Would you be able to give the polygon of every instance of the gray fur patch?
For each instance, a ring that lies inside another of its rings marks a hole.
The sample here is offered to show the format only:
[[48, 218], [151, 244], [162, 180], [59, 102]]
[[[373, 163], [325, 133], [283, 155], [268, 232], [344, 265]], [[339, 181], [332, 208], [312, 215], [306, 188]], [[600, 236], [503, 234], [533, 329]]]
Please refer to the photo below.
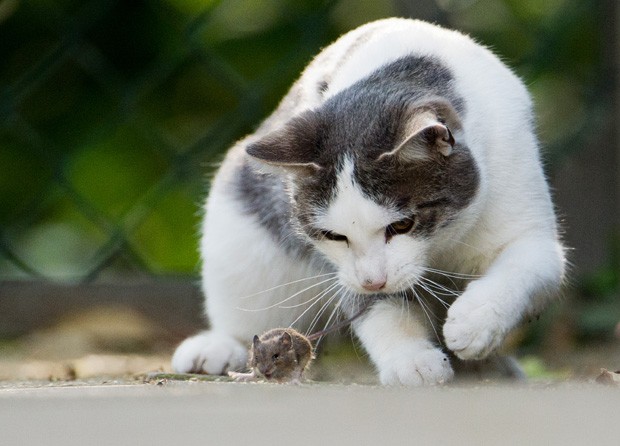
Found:
[[[479, 174], [470, 150], [457, 140], [450, 155], [446, 157], [431, 149], [424, 159], [408, 162], [394, 157], [381, 155], [391, 151], [404, 139], [405, 124], [417, 107], [431, 107], [435, 100], [446, 104], [453, 111], [442, 116], [441, 108], [435, 110], [438, 119], [449, 127], [460, 129], [459, 117], [466, 113], [466, 102], [454, 91], [452, 74], [440, 61], [432, 57], [408, 56], [387, 65], [330, 98], [319, 108], [292, 119], [287, 125], [246, 148], [249, 154], [270, 163], [293, 167], [297, 164], [311, 163], [318, 168], [304, 173], [298, 171], [284, 179], [260, 176], [244, 169], [245, 182], [241, 195], [249, 212], [254, 213], [263, 224], [282, 239], [293, 228], [287, 220], [295, 216], [299, 228], [311, 227], [314, 216], [325, 211], [334, 197], [337, 176], [346, 157], [354, 161], [354, 179], [365, 195], [377, 203], [400, 212], [405, 217], [416, 217], [414, 235], [427, 236], [456, 218], [458, 211], [469, 204], [478, 190]], [[293, 181], [288, 189], [296, 192], [289, 195], [290, 205], [284, 205], [286, 190], [279, 182]]]
[[235, 191], [239, 200], [243, 205], [244, 212], [251, 216], [272, 235], [273, 239], [283, 247], [292, 257], [305, 257], [309, 255], [312, 248], [305, 239], [301, 237], [295, 225], [295, 219], [293, 218], [291, 201], [285, 189], [285, 185], [281, 179], [273, 175], [258, 172], [246, 162], [241, 167], [235, 181]]

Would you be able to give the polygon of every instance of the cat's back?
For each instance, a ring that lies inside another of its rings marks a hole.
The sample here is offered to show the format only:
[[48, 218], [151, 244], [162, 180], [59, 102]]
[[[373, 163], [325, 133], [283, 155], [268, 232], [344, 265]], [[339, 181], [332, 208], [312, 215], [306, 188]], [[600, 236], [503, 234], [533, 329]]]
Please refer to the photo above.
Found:
[[[323, 52], [323, 58], [327, 58], [328, 52], [333, 54], [333, 69], [325, 96], [332, 96], [371, 74], [376, 70], [400, 58], [412, 55], [436, 59], [446, 66], [454, 76], [457, 83], [463, 83], [466, 89], [471, 89], [478, 85], [489, 86], [488, 79], [493, 79], [492, 83], [514, 82], [523, 93], [521, 83], [507, 67], [488, 49], [462, 33], [418, 20], [395, 18], [376, 21], [363, 26], [343, 36]], [[324, 65], [320, 55], [315, 62]]]
[[477, 127], [480, 122], [513, 122], [515, 129], [523, 128], [524, 124], [529, 126], [532, 105], [528, 92], [519, 78], [492, 52], [463, 33], [418, 20], [399, 18], [388, 18], [365, 24], [345, 34], [324, 49], [312, 60], [272, 114], [264, 121], [254, 133], [238, 143], [229, 154], [229, 158], [239, 161], [247, 144], [281, 127], [292, 117], [310, 109], [316, 109], [332, 97], [395, 61], [408, 56], [439, 63], [446, 68], [450, 75], [450, 85], [463, 99], [466, 104], [463, 120], [465, 127]]
[[322, 51], [307, 68], [298, 83], [303, 85], [305, 92], [298, 103], [299, 108], [318, 106], [326, 99], [339, 93], [384, 66], [396, 60], [411, 55], [430, 58], [440, 61], [452, 74], [457, 87], [464, 94], [473, 95], [484, 92], [490, 93], [503, 91], [510, 92], [512, 99], [520, 97], [529, 102], [527, 93], [522, 83], [500, 59], [485, 47], [462, 33], [418, 20], [398, 18], [390, 18], [369, 23], [347, 33]]
[[[524, 127], [531, 127], [532, 103], [529, 95], [522, 81], [491, 51], [468, 36], [456, 31], [418, 20], [399, 18], [388, 18], [369, 23], [347, 33], [319, 53], [307, 67], [273, 114], [262, 124], [253, 136], [258, 138], [280, 127], [292, 117], [306, 110], [319, 108], [326, 101], [398, 59], [414, 56], [423, 64], [441, 64], [449, 74], [449, 88], [455, 91], [464, 102], [463, 124], [473, 140], [480, 139], [476, 129], [482, 126], [492, 131], [480, 138], [500, 138], [507, 133], [522, 131]], [[495, 122], [503, 124], [494, 127]]]

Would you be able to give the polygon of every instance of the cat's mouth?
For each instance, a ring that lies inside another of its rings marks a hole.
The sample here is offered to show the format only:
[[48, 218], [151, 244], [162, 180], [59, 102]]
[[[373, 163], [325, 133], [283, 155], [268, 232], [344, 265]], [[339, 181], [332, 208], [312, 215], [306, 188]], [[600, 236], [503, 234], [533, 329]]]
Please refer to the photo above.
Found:
[[359, 295], [370, 297], [384, 298], [389, 296], [411, 294], [412, 285], [408, 282], [390, 283], [388, 282], [380, 285], [376, 284], [371, 285], [367, 284], [353, 284], [349, 283], [348, 287], [355, 291]]

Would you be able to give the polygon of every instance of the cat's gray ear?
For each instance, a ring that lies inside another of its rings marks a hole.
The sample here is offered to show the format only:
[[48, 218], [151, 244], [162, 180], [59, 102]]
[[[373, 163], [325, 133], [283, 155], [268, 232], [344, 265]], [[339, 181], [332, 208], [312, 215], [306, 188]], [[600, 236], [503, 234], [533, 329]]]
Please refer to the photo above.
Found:
[[292, 119], [281, 128], [270, 133], [257, 141], [250, 143], [246, 148], [246, 153], [256, 160], [265, 165], [283, 169], [287, 171], [299, 174], [310, 174], [322, 169], [316, 161], [319, 155], [318, 144], [318, 121], [314, 112], [309, 111]]
[[397, 157], [406, 162], [428, 159], [434, 153], [438, 153], [445, 157], [450, 157], [456, 142], [450, 127], [460, 129], [461, 126], [455, 111], [448, 103], [437, 101], [413, 108], [406, 118], [401, 133], [401, 137], [394, 149], [381, 155], [378, 160], [389, 157]]

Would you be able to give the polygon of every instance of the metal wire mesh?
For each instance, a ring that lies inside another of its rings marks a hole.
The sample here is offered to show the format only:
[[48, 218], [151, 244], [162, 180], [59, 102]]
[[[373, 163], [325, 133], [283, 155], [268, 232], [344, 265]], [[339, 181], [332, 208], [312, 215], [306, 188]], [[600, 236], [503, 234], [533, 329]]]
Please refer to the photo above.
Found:
[[[51, 278], [72, 281], [90, 281], [110, 275], [195, 275], [198, 262], [197, 243], [200, 204], [206, 192], [206, 179], [226, 148], [270, 111], [313, 54], [339, 34], [363, 22], [390, 15], [408, 15], [439, 21], [470, 33], [497, 50], [527, 82], [538, 104], [539, 128], [552, 170], [587, 146], [595, 146], [609, 124], [613, 104], [609, 89], [612, 57], [600, 57], [603, 52], [613, 53], [611, 40], [604, 38], [613, 28], [610, 11], [616, 8], [614, 1], [524, 2], [480, 0], [473, 2], [374, 0], [163, 0], [123, 2], [119, 0], [5, 0], [0, 2], [0, 280], [23, 278]], [[607, 228], [587, 224], [570, 243], [578, 246], [584, 230], [598, 243], [589, 256], [597, 266]], [[606, 185], [618, 182], [611, 166], [603, 172]], [[591, 241], [585, 241], [581, 250], [587, 254]]]
[[248, 35], [230, 19], [236, 16], [214, 1], [190, 11], [191, 2], [144, 2], [96, 1], [81, 3], [66, 1], [52, 5], [47, 2], [16, 3], [0, 27], [0, 133], [0, 278], [51, 278], [74, 281], [90, 281], [108, 274], [192, 275], [196, 272], [199, 204], [205, 192], [206, 174], [231, 142], [243, 135], [271, 108], [304, 63], [327, 39], [327, 15], [332, 4], [318, 5], [310, 15], [303, 8], [289, 9], [286, 16], [266, 17], [252, 25], [263, 28]]

